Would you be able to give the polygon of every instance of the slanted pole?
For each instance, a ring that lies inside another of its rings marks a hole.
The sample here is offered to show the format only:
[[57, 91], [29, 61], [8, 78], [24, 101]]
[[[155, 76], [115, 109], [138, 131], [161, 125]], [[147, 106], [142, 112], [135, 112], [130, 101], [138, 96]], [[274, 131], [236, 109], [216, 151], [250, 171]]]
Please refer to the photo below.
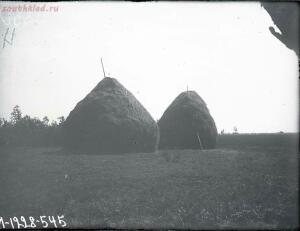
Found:
[[201, 150], [203, 150], [203, 146], [198, 132], [197, 131], [197, 136], [199, 144]]
[[101, 63], [104, 76], [105, 79], [106, 76], [103, 63], [102, 58], [101, 59]]

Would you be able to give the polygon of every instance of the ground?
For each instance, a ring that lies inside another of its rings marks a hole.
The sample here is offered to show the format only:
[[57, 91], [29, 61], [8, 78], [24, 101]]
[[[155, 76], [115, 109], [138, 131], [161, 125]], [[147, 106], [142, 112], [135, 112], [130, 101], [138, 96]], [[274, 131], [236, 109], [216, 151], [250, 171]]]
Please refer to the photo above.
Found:
[[284, 228], [294, 228], [298, 226], [298, 150], [286, 147], [277, 147], [219, 148], [212, 150], [196, 150], [158, 151], [154, 153], [146, 153], [119, 155], [92, 155], [67, 153], [62, 148], [0, 148], [0, 215], [5, 219], [14, 216], [41, 216], [64, 215], [68, 227], [158, 228], [212, 229], [221, 228], [259, 228], [263, 229]]

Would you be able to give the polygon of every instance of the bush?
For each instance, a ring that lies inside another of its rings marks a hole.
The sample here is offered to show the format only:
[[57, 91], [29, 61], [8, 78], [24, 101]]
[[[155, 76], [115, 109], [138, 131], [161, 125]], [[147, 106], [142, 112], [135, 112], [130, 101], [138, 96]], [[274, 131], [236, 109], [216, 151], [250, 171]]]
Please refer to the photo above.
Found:
[[15, 106], [11, 114], [10, 121], [4, 119], [0, 119], [0, 146], [56, 146], [61, 144], [61, 127], [62, 123], [57, 124], [54, 120], [49, 126], [49, 121], [48, 117], [44, 117], [42, 122], [38, 117], [31, 118], [30, 116], [26, 115], [23, 118], [19, 106]]

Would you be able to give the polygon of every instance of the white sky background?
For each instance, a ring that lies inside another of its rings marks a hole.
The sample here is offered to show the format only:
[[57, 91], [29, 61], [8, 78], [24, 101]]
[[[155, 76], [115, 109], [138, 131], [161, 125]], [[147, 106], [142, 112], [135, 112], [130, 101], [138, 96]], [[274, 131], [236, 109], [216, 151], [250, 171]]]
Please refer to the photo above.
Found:
[[[190, 90], [195, 90], [206, 102], [219, 131], [232, 132], [233, 126], [237, 126], [239, 132], [298, 132], [298, 66], [296, 54], [287, 48], [269, 32], [268, 27], [274, 25], [268, 13], [256, 2], [225, 3], [193, 2], [186, 3], [152, 2], [142, 3], [87, 2], [83, 3], [48, 3], [46, 7], [59, 6], [58, 13], [22, 13], [23, 20], [16, 28], [13, 46], [8, 45], [2, 50], [2, 42], [7, 26], [0, 20], [0, 117], [8, 118], [14, 105], [19, 105], [23, 113], [41, 118], [46, 115], [52, 120], [62, 115], [66, 117], [80, 99], [86, 96], [103, 77], [100, 60], [103, 57], [107, 75], [117, 78], [125, 87], [133, 93], [155, 119], [159, 119], [165, 110], [178, 94], [186, 90], [187, 84]], [[0, 6], [23, 4], [2, 2]], [[6, 19], [10, 17], [2, 13], [1, 17]], [[14, 27], [11, 22], [10, 29]]]

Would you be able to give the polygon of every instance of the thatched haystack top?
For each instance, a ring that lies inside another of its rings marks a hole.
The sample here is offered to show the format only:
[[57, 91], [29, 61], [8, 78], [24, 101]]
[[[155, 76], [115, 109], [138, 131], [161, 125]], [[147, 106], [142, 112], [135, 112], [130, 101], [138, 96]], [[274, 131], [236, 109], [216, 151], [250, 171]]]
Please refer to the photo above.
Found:
[[158, 128], [156, 123], [151, 116], [139, 101], [121, 84], [114, 78], [105, 77], [83, 100], [82, 99], [70, 113], [64, 124], [66, 146], [70, 148], [103, 153], [115, 153], [138, 152], [143, 152], [154, 151], [158, 135]]
[[199, 109], [204, 109], [207, 111], [208, 111], [207, 106], [203, 99], [194, 91], [187, 91], [183, 92], [175, 98], [175, 99], [172, 103], [167, 109], [165, 113], [167, 113], [167, 111], [178, 110], [181, 108], [193, 108], [195, 107]]
[[158, 123], [160, 130], [160, 139], [159, 148], [172, 148], [185, 149], [214, 148], [216, 144], [217, 131], [215, 123], [211, 115], [210, 114], [206, 104], [202, 98], [194, 91], [187, 91], [180, 94], [171, 104], [166, 110]]
[[127, 90], [122, 84], [118, 82], [115, 78], [106, 77], [96, 85], [96, 86], [84, 99], [79, 102], [69, 116], [70, 120], [77, 110], [83, 109], [91, 105], [94, 106], [88, 110], [97, 110], [97, 116], [109, 116], [113, 119], [128, 117], [134, 118], [136, 120], [145, 120], [149, 123], [155, 123], [155, 122], [149, 113], [130, 91]]

